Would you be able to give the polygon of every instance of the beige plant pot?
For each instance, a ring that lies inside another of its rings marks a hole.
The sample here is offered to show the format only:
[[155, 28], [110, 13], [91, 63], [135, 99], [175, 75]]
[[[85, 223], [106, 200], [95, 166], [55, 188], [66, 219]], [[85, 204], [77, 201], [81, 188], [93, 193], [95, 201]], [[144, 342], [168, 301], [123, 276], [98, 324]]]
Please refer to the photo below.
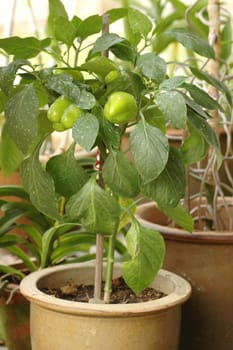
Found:
[[[191, 288], [188, 282], [172, 273], [161, 270], [152, 285], [168, 295], [165, 297], [154, 301], [137, 304], [128, 304], [114, 305], [83, 303], [63, 300], [44, 294], [38, 288], [46, 286], [57, 286], [71, 279], [78, 283], [92, 283], [94, 276], [93, 264], [73, 264], [49, 268], [35, 272], [25, 278], [21, 283], [21, 292], [31, 303], [31, 341], [33, 350], [111, 350], [177, 350], [180, 330], [181, 304], [189, 298]], [[120, 271], [118, 266], [114, 274], [119, 275]]]
[[[167, 220], [166, 216], [159, 211], [152, 202], [140, 205], [138, 209], [137, 214], [139, 220], [143, 225], [157, 230], [162, 233], [166, 243], [166, 254], [163, 267], [180, 275], [187, 279], [192, 284], [192, 295], [183, 308], [181, 331], [181, 341], [180, 350], [233, 350], [233, 241], [233, 232], [226, 231], [218, 232], [209, 232], [197, 231], [191, 234], [183, 230], [166, 226]], [[233, 218], [233, 207], [230, 207], [231, 214]]]

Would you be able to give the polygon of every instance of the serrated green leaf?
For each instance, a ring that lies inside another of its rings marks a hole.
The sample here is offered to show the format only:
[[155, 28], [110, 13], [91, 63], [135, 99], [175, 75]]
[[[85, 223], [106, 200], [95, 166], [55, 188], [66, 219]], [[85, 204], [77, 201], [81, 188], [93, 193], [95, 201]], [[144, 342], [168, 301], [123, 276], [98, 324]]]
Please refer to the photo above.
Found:
[[160, 207], [160, 210], [164, 213], [178, 225], [182, 227], [189, 232], [192, 232], [194, 227], [194, 225], [192, 217], [184, 208], [183, 206], [179, 204], [178, 206], [174, 208], [170, 207]]
[[146, 228], [142, 226], [138, 222], [134, 220], [129, 231], [126, 236], [127, 247], [129, 252], [131, 256], [131, 260], [124, 262], [122, 270], [124, 279], [131, 289], [137, 294], [141, 293], [154, 279], [162, 265], [165, 253], [165, 246], [164, 241], [160, 233], [154, 230]]
[[77, 194], [71, 197], [67, 203], [66, 210], [67, 208], [67, 214], [71, 221], [78, 221], [83, 224], [87, 231], [92, 232], [97, 234], [101, 234], [108, 235], [115, 234], [117, 229], [120, 217], [120, 209], [119, 205], [115, 199], [108, 193], [98, 186], [94, 178], [91, 178], [83, 187]]
[[168, 206], [173, 207], [177, 206], [181, 198], [183, 198], [185, 193], [185, 185], [186, 181], [184, 165], [179, 151], [174, 148], [170, 148], [169, 156], [168, 161], [165, 168], [162, 172], [156, 179], [144, 186], [143, 190], [144, 194], [155, 201], [161, 206]]
[[152, 126], [145, 122], [140, 121], [136, 126], [130, 135], [130, 149], [132, 152], [135, 160], [136, 166], [145, 184], [153, 180], [158, 177], [165, 167], [168, 159], [169, 150], [168, 141], [165, 135], [161, 131], [161, 130]]
[[178, 92], [173, 90], [169, 91], [165, 91], [158, 94], [157, 99], [157, 103], [159, 108], [163, 113], [167, 121], [171, 122], [174, 127], [180, 129], [185, 129], [186, 125], [187, 110], [185, 100], [183, 96]]
[[95, 143], [99, 130], [99, 124], [98, 120], [93, 114], [89, 113], [84, 113], [74, 124], [72, 128], [72, 134], [73, 138], [75, 141], [77, 143], [87, 151], [90, 151]]
[[214, 60], [215, 54], [213, 48], [209, 45], [208, 41], [206, 41], [203, 39], [195, 35], [191, 32], [184, 28], [174, 28], [171, 30], [166, 32], [166, 36], [167, 35], [173, 38], [179, 42], [185, 47], [197, 53], [202, 56], [209, 58], [213, 58]]
[[122, 152], [116, 152], [112, 151], [110, 153], [105, 161], [103, 169], [103, 178], [106, 184], [116, 193], [120, 196], [125, 197], [132, 197], [136, 196], [139, 192], [139, 175], [136, 169], [133, 165], [129, 160], [129, 159], [124, 156]]
[[146, 53], [138, 57], [137, 64], [138, 67], [147, 78], [155, 80], [158, 83], [160, 83], [165, 79], [166, 75], [166, 66], [165, 62], [161, 57], [157, 56], [153, 53]]
[[33, 87], [32, 85], [28, 85], [23, 88], [20, 92], [11, 97], [7, 105], [5, 110], [6, 122], [6, 130], [8, 134], [14, 141], [19, 150], [26, 154], [33, 143], [37, 135], [38, 131], [38, 123], [39, 103]]
[[60, 219], [57, 202], [55, 194], [55, 187], [54, 182], [52, 178], [49, 174], [45, 172], [39, 160], [39, 145], [33, 152], [29, 158], [25, 159], [20, 168], [20, 172], [25, 190], [29, 193], [31, 201], [39, 211], [55, 220]]
[[88, 177], [86, 173], [75, 158], [74, 153], [74, 149], [75, 145], [72, 145], [66, 152], [60, 155], [56, 155], [49, 160], [46, 166], [46, 170], [52, 177], [54, 181], [55, 185], [56, 192], [57, 192], [66, 197], [69, 197], [78, 192], [87, 181]]

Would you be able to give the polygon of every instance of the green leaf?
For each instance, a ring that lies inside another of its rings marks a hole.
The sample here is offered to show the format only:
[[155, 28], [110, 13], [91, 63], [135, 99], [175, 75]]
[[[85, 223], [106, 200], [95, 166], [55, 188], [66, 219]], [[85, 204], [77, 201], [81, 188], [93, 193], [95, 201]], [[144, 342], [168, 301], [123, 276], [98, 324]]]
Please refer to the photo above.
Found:
[[20, 279], [24, 278], [25, 276], [25, 274], [16, 268], [9, 266], [4, 265], [0, 265], [0, 270], [1, 274], [6, 274], [13, 275], [19, 278]]
[[53, 156], [48, 162], [46, 166], [46, 170], [52, 177], [54, 181], [55, 185], [55, 191], [66, 197], [69, 197], [78, 192], [87, 181], [88, 177], [86, 173], [75, 158], [74, 154], [74, 150], [75, 144], [74, 144], [64, 153], [60, 155]]
[[63, 4], [60, 0], [49, 0], [49, 17], [48, 21], [49, 27], [49, 32], [50, 30], [52, 36], [56, 38], [56, 40], [60, 41], [64, 43], [70, 47], [72, 44], [76, 36], [76, 27], [74, 23], [75, 22], [70, 21], [66, 12], [65, 8]]
[[166, 91], [158, 94], [157, 99], [157, 103], [159, 108], [163, 113], [167, 121], [171, 122], [174, 127], [180, 129], [185, 129], [186, 125], [187, 110], [186, 105], [185, 99], [183, 97], [179, 92], [175, 91], [171, 90], [173, 91]]
[[137, 55], [135, 48], [128, 40], [124, 40], [114, 45], [110, 48], [110, 51], [118, 58], [122, 60], [128, 61], [135, 62]]
[[174, 208], [170, 207], [160, 207], [160, 210], [164, 213], [178, 225], [182, 227], [189, 232], [192, 232], [194, 227], [192, 216], [188, 213], [187, 212], [182, 205], [179, 204], [179, 205]]
[[214, 129], [210, 126], [206, 120], [201, 117], [201, 116], [191, 109], [188, 108], [188, 119], [190, 123], [203, 138], [205, 139], [207, 143], [215, 148], [215, 150], [219, 151], [219, 147], [220, 147], [218, 138], [216, 133]]
[[75, 253], [82, 251], [82, 247], [86, 247], [86, 251], [88, 254], [91, 246], [95, 246], [96, 240], [96, 236], [97, 235], [85, 232], [71, 231], [73, 232], [68, 232], [62, 235], [60, 235], [57, 241], [57, 244], [52, 251], [51, 258], [53, 266], [54, 264], [59, 262], [63, 259], [66, 258], [72, 254], [78, 255]]
[[32, 260], [28, 255], [27, 253], [23, 251], [20, 247], [16, 246], [9, 246], [7, 249], [10, 253], [16, 256], [23, 261], [23, 262], [30, 271], [36, 271], [38, 269], [37, 267]]
[[102, 30], [102, 17], [98, 15], [93, 15], [89, 17], [88, 17], [80, 23], [79, 28], [78, 26], [77, 36], [82, 40], [83, 40], [92, 35], [98, 33]]
[[232, 106], [232, 97], [231, 92], [227, 86], [227, 85], [222, 82], [214, 77], [214, 76], [195, 67], [190, 67], [191, 72], [195, 75], [198, 79], [203, 80], [215, 87], [224, 93], [229, 104]]
[[[5, 128], [3, 128], [1, 137], [0, 148], [0, 167], [3, 172], [5, 176], [9, 175], [17, 170], [24, 157], [21, 151], [18, 149], [13, 141], [5, 130]], [[9, 156], [10, 153], [10, 158]]]
[[183, 45], [185, 47], [197, 53], [202, 56], [209, 58], [215, 58], [215, 54], [213, 49], [209, 44], [208, 42], [201, 38], [195, 35], [191, 32], [187, 30], [184, 28], [174, 28], [171, 30], [166, 32], [166, 36], [167, 35], [173, 38]]
[[103, 78], [111, 71], [117, 69], [117, 65], [111, 60], [108, 58], [104, 56], [95, 56], [88, 61], [81, 65], [80, 68], [81, 70], [85, 70], [91, 73], [93, 73], [99, 75]]
[[118, 20], [125, 17], [128, 13], [128, 9], [126, 8], [114, 8], [109, 10], [106, 12], [106, 16], [107, 14], [109, 18], [109, 22], [110, 24], [113, 23]]
[[[99, 122], [99, 134], [101, 141], [100, 141], [101, 143], [103, 139], [108, 149], [115, 148], [115, 149], [119, 149], [121, 140], [119, 130], [120, 129], [106, 119], [103, 113], [103, 110], [101, 106], [95, 106], [91, 112], [95, 115]], [[97, 138], [97, 146], [99, 140]]]
[[165, 79], [166, 75], [166, 64], [164, 60], [161, 57], [157, 56], [153, 53], [146, 53], [138, 57], [137, 64], [138, 67], [147, 78], [155, 80], [158, 83], [160, 83]]
[[188, 96], [187, 95], [183, 95], [187, 105], [187, 110], [189, 110], [191, 109], [196, 113], [206, 120], [210, 118], [210, 117], [206, 111], [204, 111], [200, 104], [199, 104], [193, 100]]
[[8, 134], [14, 141], [19, 150], [26, 154], [33, 143], [37, 135], [38, 129], [38, 119], [39, 105], [38, 100], [32, 85], [28, 85], [23, 88], [20, 92], [11, 97], [6, 107], [5, 113], [6, 117], [6, 130]]
[[10, 63], [6, 66], [4, 67], [0, 67], [0, 87], [6, 95], [7, 94], [8, 94], [11, 88], [12, 90], [13, 86], [13, 85], [15, 78], [16, 73], [19, 68], [26, 65], [30, 65], [30, 63], [29, 62], [25, 60], [19, 59], [20, 60], [16, 60]]
[[29, 199], [29, 197], [27, 193], [22, 186], [10, 185], [1, 185], [0, 188], [0, 197], [3, 196], [14, 196], [25, 199]]
[[189, 130], [189, 137], [185, 139], [183, 145], [182, 143], [181, 150], [183, 159], [186, 164], [192, 164], [197, 162], [205, 158], [207, 154], [209, 146], [204, 137], [198, 132], [194, 128], [190, 127]]
[[185, 193], [185, 185], [186, 181], [184, 165], [179, 151], [174, 148], [170, 148], [169, 157], [168, 161], [165, 168], [159, 176], [154, 180], [146, 185], [143, 190], [144, 194], [158, 203], [159, 206], [169, 206], [173, 207], [177, 206], [181, 198], [183, 198]]
[[131, 256], [131, 260], [123, 263], [123, 277], [125, 281], [133, 291], [137, 294], [141, 293], [150, 283], [152, 283], [162, 265], [165, 253], [165, 246], [164, 241], [160, 233], [154, 230], [146, 228], [142, 226], [135, 220], [134, 220], [126, 236], [126, 239], [128, 251]]
[[12, 37], [0, 39], [0, 48], [4, 49], [7, 53], [9, 55], [14, 55], [15, 60], [16, 59], [25, 59], [32, 58], [36, 56], [44, 50], [50, 43], [50, 39], [48, 38], [41, 40], [38, 39], [34, 37], [21, 38], [17, 36], [12, 36]]
[[43, 234], [42, 239], [41, 261], [41, 265], [40, 268], [44, 268], [52, 265], [51, 257], [53, 252], [55, 248], [54, 244], [59, 236], [60, 235], [71, 230], [75, 225], [74, 223], [64, 223], [66, 224], [61, 224], [54, 226], [50, 228]]
[[29, 194], [30, 198], [32, 202], [39, 211], [55, 220], [60, 219], [55, 193], [55, 187], [54, 182], [52, 178], [49, 174], [45, 172], [39, 160], [39, 145], [33, 152], [29, 158], [25, 159], [21, 166], [20, 171], [24, 188]]
[[103, 190], [96, 182], [94, 178], [93, 178], [83, 186], [83, 187], [77, 194], [71, 197], [67, 203], [66, 210], [67, 208], [67, 214], [71, 221], [78, 221], [83, 224], [87, 231], [100, 234], [106, 235], [110, 235], [115, 234], [118, 226], [120, 215], [120, 209], [119, 205], [115, 199], [108, 193]]
[[139, 33], [145, 38], [146, 38], [149, 33], [152, 29], [152, 24], [151, 22], [146, 15], [134, 8], [129, 8], [128, 11], [128, 19], [129, 25], [131, 29], [134, 34]]
[[203, 107], [209, 110], [219, 109], [223, 109], [222, 108], [217, 101], [212, 98], [208, 93], [196, 86], [192, 84], [185, 83], [183, 85], [185, 88], [190, 94], [196, 103], [200, 104]]
[[172, 90], [176, 89], [176, 88], [181, 86], [187, 79], [187, 77], [185, 76], [177, 76], [175, 77], [174, 77], [166, 79], [160, 84], [159, 89], [160, 90]]
[[102, 52], [108, 50], [113, 46], [125, 40], [125, 39], [120, 37], [118, 34], [112, 33], [103, 33], [102, 36], [99, 37], [94, 44], [92, 51], [92, 53], [97, 53]]
[[47, 83], [47, 87], [53, 90], [59, 94], [64, 96], [69, 99], [74, 103], [81, 109], [90, 109], [95, 105], [96, 101], [94, 95], [84, 89], [80, 89], [76, 84], [72, 82], [72, 77], [67, 75], [58, 75], [50, 78]]
[[135, 159], [136, 166], [141, 176], [144, 183], [148, 183], [158, 177], [165, 167], [168, 159], [169, 151], [168, 141], [166, 136], [161, 132], [161, 130], [148, 124], [147, 122], [140, 121], [136, 126], [130, 135], [130, 148], [132, 152]]
[[225, 61], [230, 58], [232, 51], [232, 21], [230, 16], [227, 18], [226, 19], [223, 28], [221, 32], [220, 38], [221, 42], [221, 60]]
[[112, 151], [110, 153], [105, 161], [103, 169], [103, 178], [105, 182], [110, 188], [114, 192], [123, 197], [132, 197], [136, 196], [139, 192], [139, 175], [136, 169], [133, 165], [129, 160], [129, 159], [124, 156], [122, 152], [118, 152]]
[[90, 151], [95, 143], [99, 130], [99, 124], [98, 120], [93, 114], [89, 113], [84, 113], [74, 124], [72, 130], [72, 134], [73, 138], [75, 141], [77, 143], [87, 151]]

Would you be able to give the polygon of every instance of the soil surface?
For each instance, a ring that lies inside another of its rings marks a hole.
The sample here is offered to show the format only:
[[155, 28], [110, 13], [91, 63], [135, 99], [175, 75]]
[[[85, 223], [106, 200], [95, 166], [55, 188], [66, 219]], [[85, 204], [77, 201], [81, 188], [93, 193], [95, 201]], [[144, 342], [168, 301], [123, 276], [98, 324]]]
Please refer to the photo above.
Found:
[[[113, 280], [112, 286], [112, 290], [110, 302], [112, 304], [120, 304], [137, 303], [149, 301], [161, 298], [165, 296], [165, 294], [152, 288], [146, 288], [141, 294], [137, 295], [127, 286], [123, 278], [120, 277]], [[81, 302], [89, 302], [89, 300], [93, 298], [94, 289], [93, 285], [76, 285], [73, 281], [69, 281], [64, 285], [58, 288], [43, 288], [42, 291], [47, 294], [52, 295], [58, 298], [74, 301]]]

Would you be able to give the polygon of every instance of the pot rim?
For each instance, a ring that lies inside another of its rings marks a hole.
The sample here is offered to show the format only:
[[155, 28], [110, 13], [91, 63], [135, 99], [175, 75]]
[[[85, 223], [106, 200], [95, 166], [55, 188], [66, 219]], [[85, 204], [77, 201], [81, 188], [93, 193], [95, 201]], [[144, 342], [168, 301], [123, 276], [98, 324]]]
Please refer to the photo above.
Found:
[[37, 286], [39, 281], [45, 277], [65, 270], [74, 269], [94, 268], [94, 263], [75, 263], [50, 267], [33, 272], [23, 279], [20, 284], [20, 290], [26, 299], [44, 308], [74, 315], [98, 316], [109, 317], [118, 317], [127, 316], [132, 317], [140, 315], [155, 313], [160, 312], [165, 309], [169, 309], [185, 302], [191, 294], [191, 284], [183, 278], [169, 271], [161, 269], [159, 272], [157, 277], [163, 280], [169, 279], [169, 281], [174, 287], [173, 291], [166, 296], [159, 299], [141, 303], [131, 304], [104, 304], [75, 302], [61, 299], [48, 295], [39, 290]]
[[207, 244], [211, 243], [216, 244], [233, 244], [233, 231], [207, 231], [195, 230], [191, 233], [181, 228], [178, 228], [161, 225], [143, 218], [142, 215], [148, 208], [157, 208], [156, 203], [151, 201], [148, 202], [138, 205], [136, 213], [136, 217], [140, 222], [144, 226], [158, 230], [163, 236], [165, 238], [169, 240], [185, 241], [188, 243], [198, 243]]

